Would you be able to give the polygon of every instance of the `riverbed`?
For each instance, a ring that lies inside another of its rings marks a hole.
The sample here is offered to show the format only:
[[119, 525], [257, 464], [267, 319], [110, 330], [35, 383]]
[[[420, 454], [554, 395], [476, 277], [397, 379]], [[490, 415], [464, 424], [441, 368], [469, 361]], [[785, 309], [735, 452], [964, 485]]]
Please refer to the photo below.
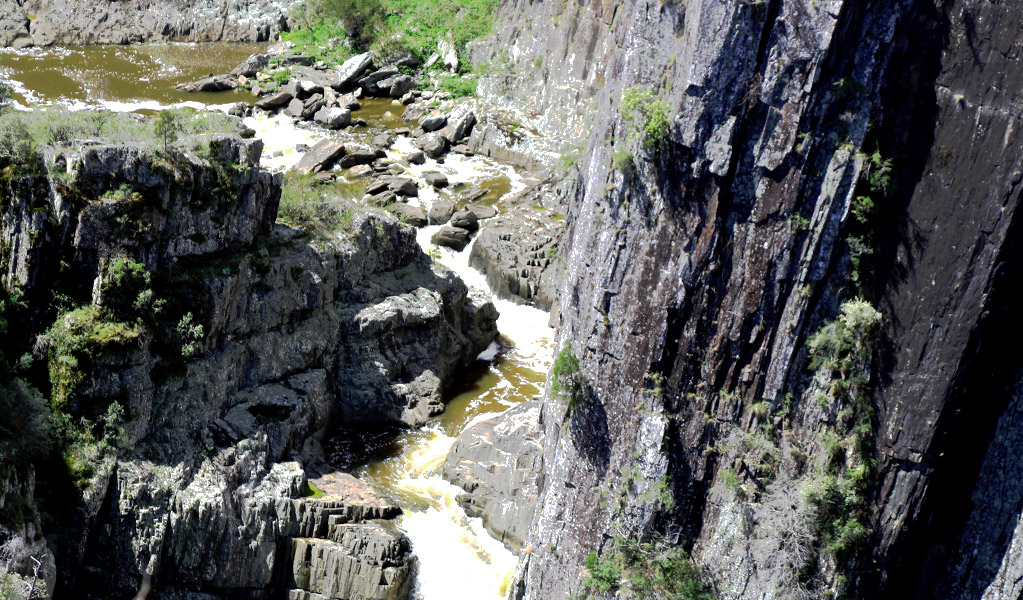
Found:
[[[349, 471], [398, 500], [405, 510], [398, 525], [409, 537], [420, 563], [414, 594], [423, 600], [496, 599], [505, 597], [517, 557], [486, 532], [479, 518], [469, 519], [456, 502], [460, 489], [441, 478], [441, 466], [457, 435], [467, 427], [542, 392], [545, 375], [553, 355], [553, 332], [544, 311], [497, 298], [499, 337], [448, 392], [446, 413], [421, 429], [338, 430], [327, 447], [335, 467]], [[174, 85], [230, 70], [261, 46], [249, 44], [149, 44], [123, 47], [55, 48], [0, 51], [0, 78], [13, 85], [16, 102], [23, 107], [56, 104], [78, 109], [150, 111], [172, 106], [185, 106], [200, 110], [224, 110], [233, 102], [254, 100], [246, 91], [190, 94], [174, 89]], [[303, 150], [327, 136], [362, 145], [374, 134], [402, 127], [401, 107], [384, 100], [367, 99], [352, 118], [365, 120], [367, 125], [333, 133], [311, 124], [298, 124], [288, 117], [254, 116], [245, 120], [265, 144], [263, 165], [273, 170], [286, 171], [300, 161]], [[450, 154], [440, 163], [431, 159], [424, 165], [412, 165], [405, 159], [412, 149], [409, 138], [400, 136], [388, 151], [388, 159], [418, 181], [424, 172], [442, 171], [452, 184], [446, 191], [423, 187], [416, 202], [426, 208], [433, 202], [471, 188], [485, 191], [477, 201], [501, 210], [503, 198], [525, 187], [515, 169], [488, 158]], [[426, 227], [418, 231], [419, 244], [439, 263], [453, 270], [470, 286], [488, 289], [484, 276], [467, 264], [472, 245], [461, 252], [435, 247], [429, 240], [438, 227]]]

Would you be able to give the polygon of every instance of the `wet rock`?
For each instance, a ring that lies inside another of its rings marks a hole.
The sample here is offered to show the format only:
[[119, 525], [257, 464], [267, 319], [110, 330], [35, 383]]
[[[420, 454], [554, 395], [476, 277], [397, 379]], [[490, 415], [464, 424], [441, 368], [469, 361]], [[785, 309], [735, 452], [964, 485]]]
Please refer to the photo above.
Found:
[[419, 165], [425, 164], [426, 160], [425, 154], [421, 151], [413, 151], [406, 157], [410, 164]]
[[475, 214], [467, 209], [463, 209], [456, 212], [451, 216], [450, 225], [464, 229], [470, 232], [474, 232], [479, 229], [479, 223]]
[[423, 208], [403, 203], [396, 203], [388, 209], [392, 212], [403, 222], [407, 223], [415, 227], [423, 227], [427, 225], [427, 215]]
[[447, 149], [447, 140], [438, 133], [429, 133], [416, 139], [414, 143], [418, 147], [427, 155], [435, 159], [443, 155]]
[[487, 195], [489, 192], [489, 190], [485, 188], [476, 188], [463, 194], [463, 200], [470, 203], [480, 199]]
[[345, 147], [341, 142], [329, 139], [325, 139], [318, 143], [304, 155], [294, 169], [301, 173], [316, 173], [330, 168], [340, 159], [345, 155]]
[[488, 532], [515, 552], [522, 549], [538, 501], [539, 491], [538, 485], [543, 447], [543, 428], [540, 422], [541, 403], [534, 399], [522, 403], [497, 416], [479, 422], [467, 428], [459, 435], [445, 461], [443, 469], [444, 477], [467, 492], [458, 497], [458, 502], [470, 517], [481, 517]]
[[337, 101], [339, 106], [346, 108], [350, 110], [358, 110], [361, 106], [361, 104], [357, 98], [352, 94], [346, 94], [339, 97]]
[[242, 102], [238, 102], [231, 106], [231, 107], [228, 111], [229, 115], [238, 117], [243, 118], [251, 115], [251, 107], [248, 103]]
[[430, 225], [443, 225], [449, 221], [455, 210], [455, 206], [454, 202], [448, 200], [438, 199], [431, 204], [428, 215], [428, 220]]
[[350, 173], [355, 176], [363, 176], [368, 175], [374, 171], [371, 165], [363, 164], [352, 167], [351, 166]]
[[376, 148], [380, 148], [384, 149], [389, 148], [394, 144], [394, 136], [387, 133], [381, 133], [373, 136], [370, 141], [370, 145]]
[[490, 285], [498, 294], [507, 297], [517, 297], [530, 301], [543, 308], [549, 307], [553, 301], [555, 272], [551, 268], [562, 229], [560, 221], [552, 221], [549, 213], [526, 207], [512, 209], [487, 221], [479, 234], [470, 256], [470, 264], [485, 274]]
[[269, 63], [269, 55], [257, 53], [250, 56], [242, 63], [231, 72], [236, 76], [255, 77], [259, 71], [266, 67]]
[[448, 120], [446, 115], [435, 114], [426, 117], [420, 120], [420, 124], [424, 131], [430, 132], [439, 130], [446, 126]]
[[426, 173], [424, 179], [426, 183], [436, 188], [440, 188], [447, 187], [449, 183], [446, 175], [436, 172]]
[[385, 188], [384, 187], [383, 191], [370, 195], [368, 201], [372, 206], [385, 207], [393, 205], [397, 200], [398, 197], [392, 192]]
[[386, 178], [382, 178], [370, 183], [367, 187], [366, 193], [370, 195], [375, 195], [379, 193], [388, 189], [389, 182]]
[[457, 251], [462, 251], [468, 244], [471, 233], [468, 230], [448, 225], [443, 227], [432, 236], [431, 241], [434, 245], [449, 247]]
[[254, 138], [256, 134], [255, 130], [243, 124], [242, 126], [238, 128], [237, 133], [240, 138], [246, 139], [250, 139]]
[[237, 80], [227, 76], [213, 76], [181, 86], [181, 90], [188, 92], [217, 92], [233, 90], [237, 87]]
[[400, 100], [400, 104], [405, 105], [409, 105], [415, 101], [415, 95], [411, 92], [409, 92], [402, 96]]
[[367, 52], [352, 57], [348, 59], [339, 67], [330, 85], [337, 91], [343, 91], [351, 85], [363, 72], [372, 67], [373, 61], [373, 57], [371, 53]]

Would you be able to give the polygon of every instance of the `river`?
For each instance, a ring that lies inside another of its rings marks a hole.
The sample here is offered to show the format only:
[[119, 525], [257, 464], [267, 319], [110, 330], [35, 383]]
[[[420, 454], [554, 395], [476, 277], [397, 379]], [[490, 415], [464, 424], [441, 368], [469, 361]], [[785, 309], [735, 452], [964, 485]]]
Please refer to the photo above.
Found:
[[[398, 526], [409, 536], [420, 564], [414, 595], [423, 600], [496, 600], [504, 597], [516, 563], [516, 556], [485, 531], [479, 518], [470, 519], [455, 501], [460, 489], [441, 478], [441, 467], [454, 440], [466, 427], [542, 392], [545, 376], [553, 355], [553, 330], [547, 326], [548, 313], [497, 298], [499, 337], [450, 391], [445, 414], [421, 429], [338, 430], [328, 445], [333, 464], [371, 483], [400, 502], [405, 509]], [[97, 108], [121, 111], [150, 111], [172, 106], [222, 110], [234, 102], [254, 99], [244, 91], [209, 94], [188, 94], [174, 89], [174, 85], [230, 70], [261, 46], [246, 44], [149, 44], [140, 46], [0, 50], [0, 77], [15, 88], [15, 101], [22, 106], [61, 104], [77, 109]], [[401, 106], [392, 106], [389, 101], [368, 99], [352, 117], [365, 119], [369, 125], [332, 133], [311, 124], [297, 124], [288, 117], [256, 116], [245, 120], [264, 143], [264, 167], [284, 171], [300, 161], [302, 148], [328, 136], [359, 144], [379, 130], [401, 128]], [[503, 198], [525, 186], [513, 168], [490, 159], [449, 154], [441, 165], [430, 158], [425, 165], [412, 165], [404, 158], [412, 149], [409, 138], [398, 138], [387, 156], [418, 180], [425, 171], [439, 171], [447, 174], [452, 190], [479, 187], [488, 191], [479, 201], [501, 210]], [[471, 246], [460, 252], [434, 247], [429, 239], [437, 227], [422, 228], [416, 236], [426, 252], [461, 276], [468, 285], [487, 289], [485, 278], [467, 264]], [[455, 192], [421, 188], [418, 202], [426, 207], [438, 198]]]

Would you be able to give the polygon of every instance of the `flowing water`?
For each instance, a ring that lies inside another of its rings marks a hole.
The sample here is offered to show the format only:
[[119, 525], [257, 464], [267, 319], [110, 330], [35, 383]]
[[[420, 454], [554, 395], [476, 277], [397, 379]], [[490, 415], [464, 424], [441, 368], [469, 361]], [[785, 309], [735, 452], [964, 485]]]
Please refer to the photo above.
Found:
[[[440, 477], [442, 464], [457, 435], [474, 422], [494, 415], [541, 392], [553, 352], [553, 330], [547, 326], [548, 314], [534, 308], [495, 298], [499, 313], [499, 337], [479, 358], [449, 394], [446, 413], [422, 429], [339, 430], [329, 445], [335, 465], [354, 473], [399, 500], [405, 510], [398, 526], [408, 534], [420, 563], [415, 596], [425, 600], [479, 600], [504, 598], [517, 558], [484, 530], [480, 519], [470, 519], [455, 501], [461, 490]], [[145, 111], [176, 105], [222, 110], [234, 102], [254, 99], [244, 91], [209, 94], [190, 94], [173, 89], [174, 85], [229, 71], [261, 46], [240, 44], [156, 44], [133, 46], [0, 50], [0, 79], [11, 84], [20, 105], [61, 104], [79, 109], [96, 108], [123, 111]], [[400, 135], [388, 153], [388, 159], [418, 181], [429, 171], [443, 172], [452, 184], [445, 190], [420, 187], [420, 196], [412, 202], [426, 208], [441, 198], [463, 205], [465, 191], [482, 190], [474, 202], [502, 208], [502, 198], [525, 187], [515, 169], [486, 158], [449, 154], [440, 162], [430, 159], [423, 165], [411, 165], [406, 158], [413, 149], [410, 138]], [[256, 116], [245, 120], [264, 143], [263, 166], [275, 170], [288, 170], [300, 160], [304, 149], [327, 137], [365, 145], [373, 134], [401, 127], [401, 107], [384, 100], [367, 100], [352, 117], [367, 120], [367, 126], [332, 132], [285, 117]], [[487, 289], [485, 277], [467, 264], [471, 246], [460, 252], [434, 247], [429, 240], [439, 226], [420, 229], [417, 240], [437, 261], [457, 272], [468, 285]]]

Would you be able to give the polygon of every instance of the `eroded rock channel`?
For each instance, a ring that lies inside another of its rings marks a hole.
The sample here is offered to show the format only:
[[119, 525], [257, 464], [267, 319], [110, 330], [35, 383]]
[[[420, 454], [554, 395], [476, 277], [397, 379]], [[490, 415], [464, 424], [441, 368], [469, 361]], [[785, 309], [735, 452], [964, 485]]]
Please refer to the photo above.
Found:
[[[173, 104], [236, 114], [238, 133], [202, 137], [164, 152], [135, 145], [73, 143], [44, 151], [41, 173], [13, 179], [3, 227], [5, 284], [29, 299], [48, 297], [54, 289], [88, 308], [56, 313], [64, 330], [80, 332], [97, 347], [49, 351], [50, 360], [76, 361], [65, 392], [70, 412], [101, 420], [104, 407], [122, 405], [125, 417], [120, 452], [106, 451], [98, 469], [80, 474], [84, 498], [70, 507], [79, 525], [57, 544], [35, 537], [51, 556], [43, 575], [58, 596], [97, 597], [151, 590], [162, 598], [285, 597], [293, 599], [443, 597], [497, 598], [507, 593], [525, 523], [483, 527], [480, 511], [451, 480], [471, 490], [471, 484], [443, 467], [449, 450], [463, 429], [541, 392], [554, 345], [547, 314], [530, 303], [548, 309], [550, 284], [540, 284], [560, 237], [559, 203], [546, 208], [534, 197], [544, 175], [476, 154], [486, 142], [473, 137], [479, 107], [418, 91], [397, 94], [368, 57], [335, 72], [296, 67], [281, 91], [238, 96], [236, 78], [268, 61], [257, 54], [215, 85], [168, 75], [164, 92], [140, 97], [98, 97], [88, 83], [55, 96], [38, 71], [15, 91], [23, 106], [54, 101], [80, 109], [148, 110]], [[277, 221], [283, 178], [298, 173], [363, 193], [338, 202], [346, 218], [344, 231], [324, 238]], [[57, 72], [78, 60], [77, 51], [52, 48], [11, 54], [7, 60], [15, 77], [28, 55]], [[124, 296], [147, 290], [157, 300], [159, 316], [126, 326], [113, 323], [135, 309]], [[174, 70], [174, 51], [120, 49], [144, 62], [158, 55]], [[124, 270], [143, 278], [123, 290]], [[124, 79], [115, 60], [105, 76]]]

